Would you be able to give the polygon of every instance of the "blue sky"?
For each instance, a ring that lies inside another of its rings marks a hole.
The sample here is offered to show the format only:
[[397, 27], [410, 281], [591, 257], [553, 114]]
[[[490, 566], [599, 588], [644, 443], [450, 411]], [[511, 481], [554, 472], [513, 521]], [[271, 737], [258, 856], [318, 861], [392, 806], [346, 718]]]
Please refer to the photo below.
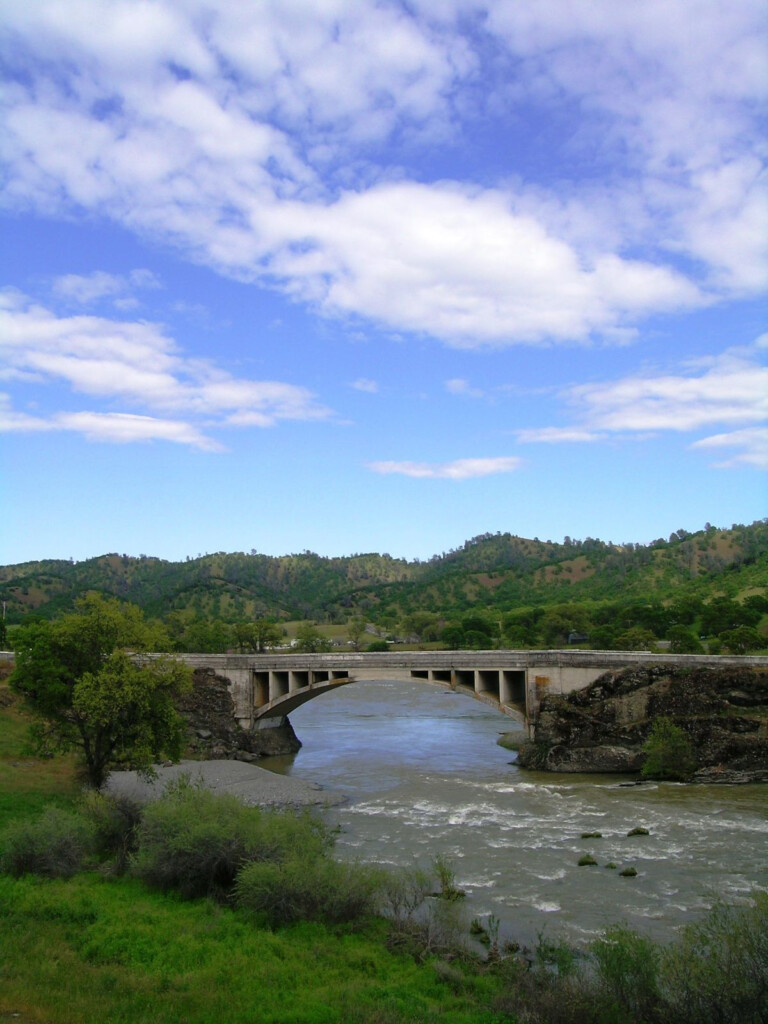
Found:
[[768, 56], [762, 0], [501, 0], [486, 5], [465, 0], [263, 0], [257, 3], [156, 0], [2, 0], [0, 379], [1, 563], [124, 552], [176, 559], [219, 550], [337, 554], [371, 551], [424, 559], [484, 532], [645, 542], [679, 529], [753, 521], [768, 514], [768, 399], [766, 135]]

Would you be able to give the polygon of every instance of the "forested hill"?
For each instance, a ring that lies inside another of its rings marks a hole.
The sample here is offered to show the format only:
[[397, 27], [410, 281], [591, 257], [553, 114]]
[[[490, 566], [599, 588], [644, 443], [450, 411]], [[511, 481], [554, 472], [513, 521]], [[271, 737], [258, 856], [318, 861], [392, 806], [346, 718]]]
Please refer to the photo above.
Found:
[[233, 622], [262, 618], [342, 622], [359, 613], [369, 621], [392, 624], [415, 612], [430, 612], [449, 619], [473, 609], [506, 612], [521, 607], [592, 601], [628, 600], [663, 601], [690, 595], [705, 601], [720, 595], [736, 598], [763, 592], [768, 585], [768, 519], [745, 526], [737, 525], [725, 529], [709, 526], [695, 534], [682, 530], [648, 545], [617, 545], [594, 539], [577, 540], [566, 537], [562, 543], [521, 538], [507, 533], [487, 534], [470, 539], [462, 547], [423, 561], [408, 562], [385, 554], [361, 554], [328, 559], [311, 552], [275, 557], [256, 553], [218, 553], [175, 563], [152, 557], [109, 554], [80, 562], [50, 560], [0, 567], [0, 599], [6, 602], [7, 624], [21, 623], [31, 615], [49, 618], [73, 609], [78, 598], [92, 590], [133, 602], [151, 616], [166, 617], [172, 612]]

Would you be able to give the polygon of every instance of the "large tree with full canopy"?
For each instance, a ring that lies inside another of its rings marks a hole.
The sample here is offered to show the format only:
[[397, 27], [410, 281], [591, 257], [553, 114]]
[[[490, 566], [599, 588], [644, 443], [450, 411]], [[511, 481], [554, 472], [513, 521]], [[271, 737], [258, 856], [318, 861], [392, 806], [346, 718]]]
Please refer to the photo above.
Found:
[[167, 648], [168, 640], [163, 628], [146, 622], [140, 609], [91, 593], [78, 603], [78, 611], [53, 622], [39, 621], [19, 629], [14, 639], [15, 667], [9, 683], [38, 721], [32, 728], [32, 740], [39, 754], [78, 750], [88, 785], [99, 788], [114, 764], [126, 764], [151, 776], [153, 764], [163, 757], [179, 759], [185, 729], [174, 704], [179, 695], [191, 685], [191, 669], [169, 656], [141, 660], [141, 653]]

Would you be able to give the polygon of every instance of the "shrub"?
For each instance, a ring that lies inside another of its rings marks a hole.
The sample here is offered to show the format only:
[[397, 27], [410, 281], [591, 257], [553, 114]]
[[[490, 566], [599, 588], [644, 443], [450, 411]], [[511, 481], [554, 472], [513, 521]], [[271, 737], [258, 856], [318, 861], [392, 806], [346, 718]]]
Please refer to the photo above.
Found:
[[124, 795], [88, 791], [85, 796], [82, 806], [82, 814], [92, 827], [94, 852], [100, 857], [113, 859], [115, 869], [120, 873], [126, 870], [130, 857], [136, 850], [138, 839], [138, 828], [142, 815], [142, 806]]
[[28, 873], [54, 877], [70, 877], [81, 870], [92, 848], [93, 842], [93, 829], [85, 819], [78, 815], [55, 807], [48, 807], [38, 819], [15, 822], [5, 828], [0, 837], [0, 871], [18, 877]]
[[283, 861], [295, 856], [298, 849], [309, 861], [323, 855], [330, 843], [329, 830], [307, 815], [262, 810], [246, 806], [232, 795], [219, 795], [191, 786], [187, 780], [170, 791], [161, 799], [147, 807], [138, 830], [138, 850], [133, 861], [133, 871], [148, 883], [162, 889], [178, 888], [187, 899], [208, 895], [227, 899], [239, 870], [249, 861]]
[[696, 759], [691, 742], [684, 731], [667, 718], [660, 718], [654, 725], [648, 739], [644, 745], [644, 750], [647, 756], [642, 768], [643, 777], [656, 779], [685, 781], [691, 777], [696, 767]]
[[763, 1024], [768, 1018], [768, 893], [758, 893], [751, 908], [735, 908], [717, 904], [703, 921], [686, 927], [679, 941], [668, 951], [663, 964], [661, 976], [671, 1011], [670, 1018], [681, 1024], [698, 1024], [702, 1021], [716, 1021], [722, 1024]]
[[467, 893], [456, 886], [455, 872], [451, 863], [443, 854], [437, 854], [433, 859], [433, 867], [440, 886], [439, 892], [433, 894], [444, 900], [454, 901], [464, 899]]
[[618, 1020], [641, 1021], [650, 1019], [660, 1000], [658, 979], [660, 955], [660, 949], [654, 942], [626, 926], [620, 925], [606, 929], [603, 937], [592, 943], [591, 952], [596, 968], [598, 986], [615, 1011], [628, 1011], [625, 1017], [619, 1016]]
[[325, 855], [314, 861], [302, 856], [279, 862], [254, 861], [245, 865], [239, 873], [235, 886], [235, 901], [238, 906], [264, 916], [272, 928], [300, 921], [322, 921], [329, 924], [356, 922], [376, 911], [381, 887], [380, 871], [372, 867], [338, 862]]

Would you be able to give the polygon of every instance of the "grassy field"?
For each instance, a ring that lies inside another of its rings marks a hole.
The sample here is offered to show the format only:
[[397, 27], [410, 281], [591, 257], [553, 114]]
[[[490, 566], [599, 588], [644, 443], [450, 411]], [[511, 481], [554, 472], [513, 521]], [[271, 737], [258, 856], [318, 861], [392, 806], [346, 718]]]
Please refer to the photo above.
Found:
[[[384, 921], [372, 920], [357, 929], [306, 922], [273, 931], [258, 926], [247, 913], [208, 900], [181, 901], [176, 895], [154, 892], [138, 880], [94, 870], [66, 879], [0, 876], [0, 1022], [65, 1024], [314, 1024], [423, 1021], [468, 1024], [497, 1020], [482, 1008], [496, 988], [493, 978], [469, 975], [458, 984], [447, 985], [433, 966], [387, 949]], [[40, 760], [23, 753], [27, 722], [5, 686], [0, 685], [0, 828], [16, 819], [37, 816], [45, 805], [76, 806], [80, 793], [72, 758]]]

